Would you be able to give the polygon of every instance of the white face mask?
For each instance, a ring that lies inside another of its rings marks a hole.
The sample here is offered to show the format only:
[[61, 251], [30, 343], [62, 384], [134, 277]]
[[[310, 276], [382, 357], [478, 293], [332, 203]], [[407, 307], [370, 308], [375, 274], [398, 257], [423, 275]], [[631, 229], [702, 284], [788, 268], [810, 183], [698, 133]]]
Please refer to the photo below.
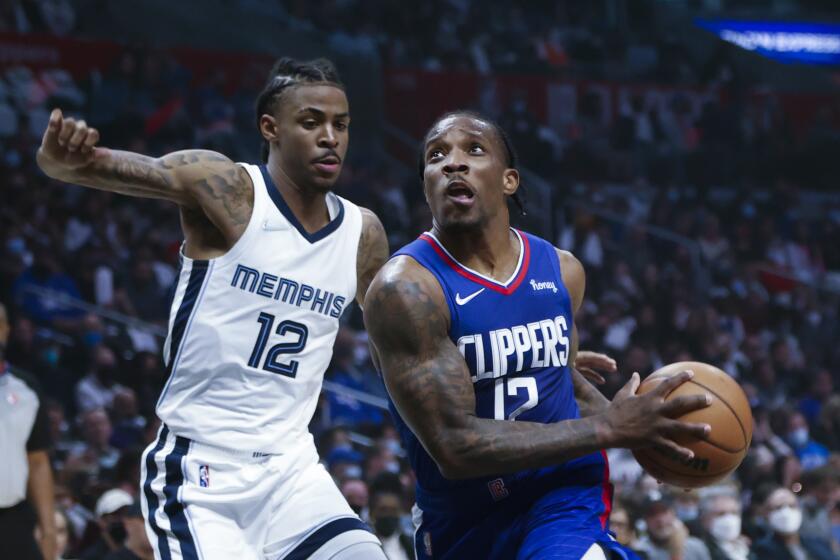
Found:
[[796, 533], [800, 528], [802, 520], [802, 513], [800, 509], [789, 506], [785, 506], [771, 512], [768, 516], [768, 521], [773, 530], [784, 535], [788, 535]]
[[729, 542], [739, 538], [741, 531], [741, 518], [739, 514], [727, 513], [719, 516], [713, 519], [710, 526], [710, 533], [717, 541], [724, 542]]
[[800, 448], [805, 446], [809, 440], [809, 430], [806, 428], [799, 428], [794, 430], [788, 434], [788, 439], [790, 444], [796, 448]]

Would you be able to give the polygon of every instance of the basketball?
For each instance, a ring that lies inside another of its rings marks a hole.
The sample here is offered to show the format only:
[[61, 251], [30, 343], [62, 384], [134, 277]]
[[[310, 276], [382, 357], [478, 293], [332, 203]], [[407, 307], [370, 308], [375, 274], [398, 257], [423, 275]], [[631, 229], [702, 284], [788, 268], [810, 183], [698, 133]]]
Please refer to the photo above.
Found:
[[752, 438], [753, 424], [751, 411], [746, 395], [737, 382], [723, 371], [709, 364], [698, 362], [676, 362], [663, 367], [653, 373], [643, 381], [637, 390], [637, 394], [645, 394], [653, 389], [665, 379], [687, 369], [694, 372], [693, 378], [676, 388], [666, 399], [705, 393], [711, 395], [713, 400], [710, 406], [678, 417], [680, 421], [709, 424], [712, 428], [707, 441], [694, 438], [675, 439], [676, 443], [693, 451], [695, 455], [690, 461], [678, 456], [672, 450], [659, 446], [634, 450], [633, 454], [638, 462], [648, 473], [659, 481], [683, 488], [695, 488], [710, 485], [724, 478], [739, 466], [746, 454]]

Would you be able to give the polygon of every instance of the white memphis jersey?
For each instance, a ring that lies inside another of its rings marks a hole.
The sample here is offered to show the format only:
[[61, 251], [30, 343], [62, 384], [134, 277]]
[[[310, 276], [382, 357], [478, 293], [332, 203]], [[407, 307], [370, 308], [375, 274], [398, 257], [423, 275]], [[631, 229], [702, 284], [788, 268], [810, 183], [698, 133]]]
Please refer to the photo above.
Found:
[[325, 370], [330, 362], [342, 312], [356, 298], [356, 261], [362, 223], [360, 208], [331, 192], [327, 197], [331, 221], [315, 234], [307, 233], [286, 204], [264, 167], [243, 164], [254, 185], [254, 210], [244, 234], [224, 256], [208, 260], [193, 260], [182, 255], [182, 266], [171, 311], [164, 356], [169, 377], [156, 406], [158, 415], [174, 434], [210, 445], [263, 453], [283, 453], [312, 441], [308, 426], [318, 401]]

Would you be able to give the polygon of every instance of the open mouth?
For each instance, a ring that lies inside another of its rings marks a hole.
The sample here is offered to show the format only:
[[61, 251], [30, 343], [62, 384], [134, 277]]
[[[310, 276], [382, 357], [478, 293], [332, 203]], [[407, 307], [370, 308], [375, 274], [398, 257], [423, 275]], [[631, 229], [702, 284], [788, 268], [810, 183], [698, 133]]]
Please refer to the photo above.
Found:
[[471, 205], [475, 199], [475, 194], [471, 188], [464, 182], [456, 180], [449, 183], [447, 186], [445, 193], [448, 198], [457, 204], [464, 205]]

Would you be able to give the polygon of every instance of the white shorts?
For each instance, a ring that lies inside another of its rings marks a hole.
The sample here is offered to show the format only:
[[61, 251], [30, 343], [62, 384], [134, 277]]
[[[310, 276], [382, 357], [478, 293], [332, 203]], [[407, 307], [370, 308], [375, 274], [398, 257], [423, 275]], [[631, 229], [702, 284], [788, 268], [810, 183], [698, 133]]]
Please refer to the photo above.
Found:
[[317, 462], [317, 453], [311, 443], [292, 454], [271, 455], [222, 449], [175, 436], [163, 425], [157, 440], [145, 450], [141, 466], [141, 501], [147, 532], [157, 560], [302, 560], [308, 558], [327, 558], [349, 546], [361, 542], [380, 542], [349, 507], [325, 468]]

